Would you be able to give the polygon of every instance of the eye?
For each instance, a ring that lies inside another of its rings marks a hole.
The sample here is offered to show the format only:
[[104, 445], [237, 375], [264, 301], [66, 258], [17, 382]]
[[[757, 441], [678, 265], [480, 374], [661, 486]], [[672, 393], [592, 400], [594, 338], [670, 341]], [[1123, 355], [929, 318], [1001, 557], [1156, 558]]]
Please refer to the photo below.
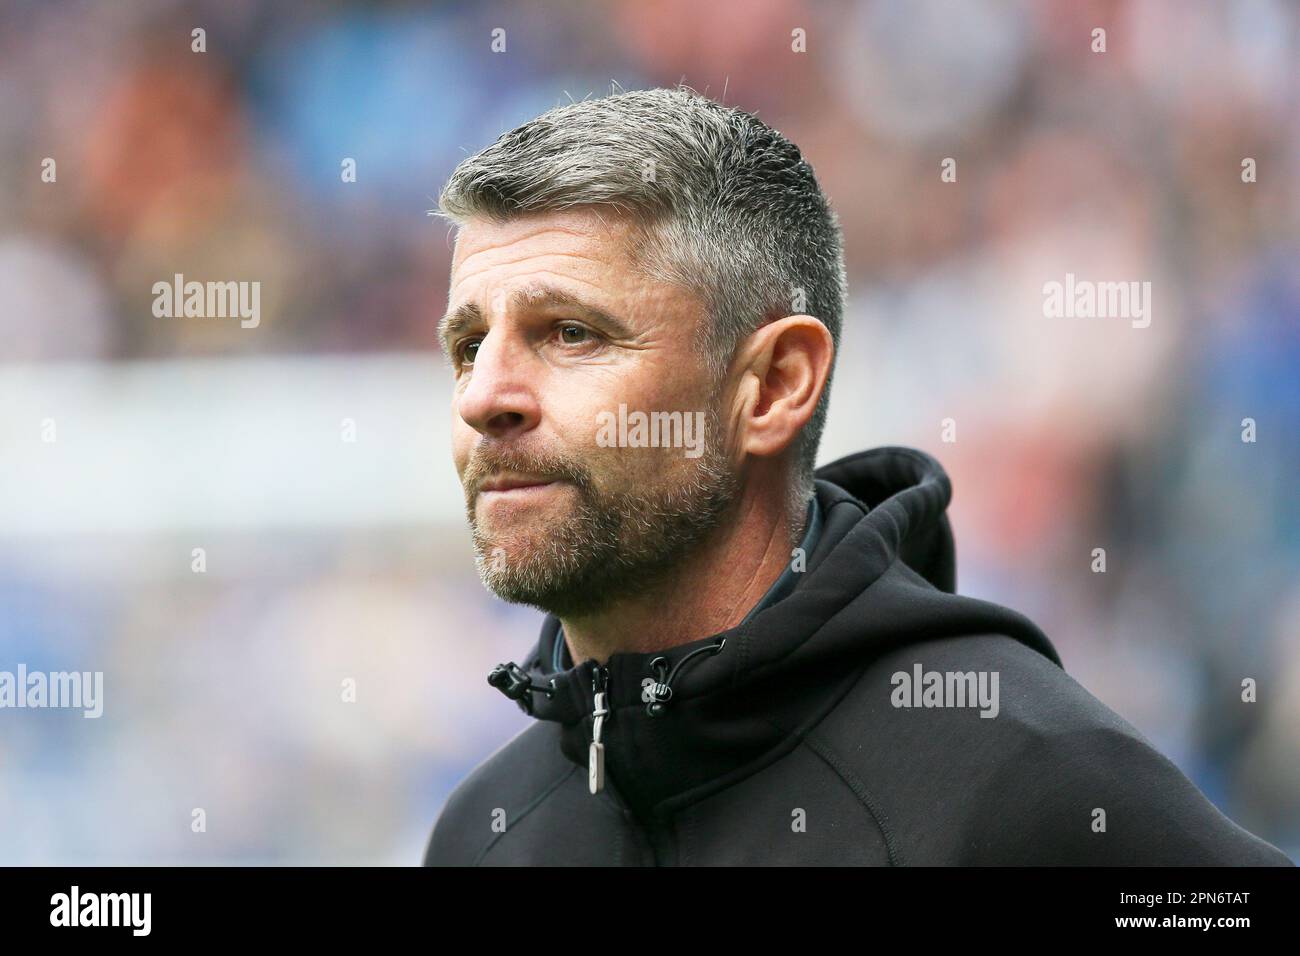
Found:
[[456, 356], [458, 364], [465, 366], [472, 365], [478, 348], [480, 344], [480, 340], [476, 338], [466, 340], [458, 345], [456, 349]]
[[570, 323], [560, 325], [559, 330], [561, 341], [565, 344], [573, 345], [582, 344], [588, 341], [590, 337], [590, 331], [585, 327], [581, 325]]

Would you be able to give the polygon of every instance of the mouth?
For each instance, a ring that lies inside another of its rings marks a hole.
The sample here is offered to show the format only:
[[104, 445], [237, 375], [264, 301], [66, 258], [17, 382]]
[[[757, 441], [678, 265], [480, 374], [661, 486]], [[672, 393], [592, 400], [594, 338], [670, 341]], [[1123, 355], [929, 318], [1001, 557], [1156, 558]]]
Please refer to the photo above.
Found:
[[479, 495], [493, 497], [510, 495], [515, 496], [530, 496], [541, 492], [558, 484], [558, 481], [537, 477], [507, 474], [495, 476], [482, 484], [479, 490]]

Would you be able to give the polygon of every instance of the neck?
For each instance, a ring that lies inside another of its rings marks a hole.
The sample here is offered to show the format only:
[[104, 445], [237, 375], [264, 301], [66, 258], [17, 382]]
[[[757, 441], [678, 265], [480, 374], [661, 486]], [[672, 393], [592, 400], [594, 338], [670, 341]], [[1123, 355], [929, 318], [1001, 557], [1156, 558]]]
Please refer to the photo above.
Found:
[[592, 615], [561, 618], [566, 643], [574, 663], [592, 659], [604, 664], [613, 653], [645, 653], [670, 649], [736, 626], [776, 581], [789, 563], [795, 527], [784, 505], [783, 494], [747, 487], [725, 520], [692, 553], [651, 586]]

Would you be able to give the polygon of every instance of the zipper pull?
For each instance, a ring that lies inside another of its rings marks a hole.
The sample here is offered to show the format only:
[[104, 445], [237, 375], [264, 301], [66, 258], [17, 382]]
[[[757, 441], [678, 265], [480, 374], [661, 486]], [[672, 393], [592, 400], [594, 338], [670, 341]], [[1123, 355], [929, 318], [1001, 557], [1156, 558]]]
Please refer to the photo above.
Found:
[[589, 792], [594, 795], [601, 791], [604, 785], [604, 745], [601, 740], [604, 722], [608, 714], [606, 686], [608, 673], [605, 668], [597, 664], [593, 671], [594, 708], [593, 713], [593, 737], [589, 749]]

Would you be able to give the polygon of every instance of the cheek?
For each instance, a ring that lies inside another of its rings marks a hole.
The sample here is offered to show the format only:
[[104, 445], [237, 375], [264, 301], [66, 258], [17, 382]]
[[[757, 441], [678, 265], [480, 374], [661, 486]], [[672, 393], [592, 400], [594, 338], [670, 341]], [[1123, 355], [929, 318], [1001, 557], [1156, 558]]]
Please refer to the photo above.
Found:
[[552, 380], [551, 386], [541, 398], [541, 425], [566, 452], [584, 461], [595, 462], [604, 460], [613, 449], [602, 447], [598, 441], [601, 420], [606, 413], [617, 414], [619, 402], [628, 402], [626, 395], [619, 389], [619, 380], [611, 376], [595, 375], [568, 381], [558, 376]]
[[453, 403], [450, 429], [451, 433], [452, 457], [458, 474], [463, 474], [472, 452], [478, 433], [462, 420]]
[[[708, 440], [714, 439], [717, 397], [711, 393], [698, 370], [662, 365], [650, 373], [623, 380], [605, 406], [588, 409], [588, 431], [582, 436], [588, 447], [589, 461], [614, 483], [627, 487], [673, 484], [685, 479], [697, 470], [705, 439], [703, 432], [709, 430]], [[597, 412], [607, 412], [605, 435], [609, 436], [617, 430], [608, 423], [626, 421], [628, 445], [605, 447], [596, 442]], [[653, 435], [674, 442], [667, 446], [637, 446], [634, 431], [637, 412], [643, 417], [642, 441], [653, 440]], [[688, 428], [653, 422], [652, 413], [678, 413], [690, 422]], [[626, 407], [620, 413], [620, 402]]]

